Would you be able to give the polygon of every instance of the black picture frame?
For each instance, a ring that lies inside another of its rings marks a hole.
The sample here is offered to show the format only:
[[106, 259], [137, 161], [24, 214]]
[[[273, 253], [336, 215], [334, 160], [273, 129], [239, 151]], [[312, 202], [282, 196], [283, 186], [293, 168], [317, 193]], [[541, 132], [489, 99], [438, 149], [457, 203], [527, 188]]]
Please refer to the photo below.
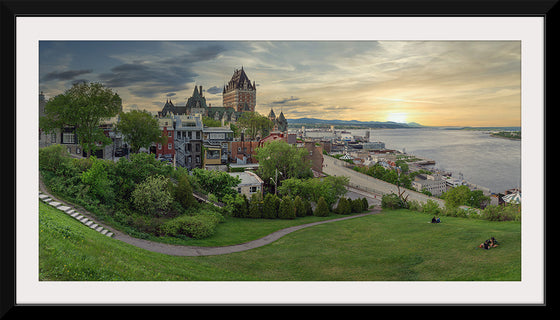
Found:
[[[203, 16], [327, 16], [340, 17], [344, 16], [423, 17], [463, 17], [482, 16], [487, 17], [498, 16], [545, 17], [545, 114], [547, 105], [554, 105], [552, 95], [546, 95], [558, 65], [558, 49], [553, 45], [557, 37], [558, 17], [557, 0], [484, 1], [412, 0], [356, 1], [171, 1], [18, 1], [1, 1], [1, 36], [2, 42], [0, 99], [13, 127], [4, 126], [4, 137], [11, 137], [11, 147], [4, 149], [7, 157], [13, 160], [12, 168], [5, 168], [5, 172], [10, 172], [13, 185], [5, 199], [12, 204], [12, 211], [5, 210], [0, 216], [0, 252], [1, 256], [0, 269], [0, 316], [7, 319], [20, 317], [40, 312], [42, 316], [53, 309], [37, 306], [20, 306], [15, 303], [15, 259], [16, 253], [15, 232], [16, 200], [15, 187], [18, 183], [15, 169], [18, 165], [15, 155], [17, 148], [25, 147], [16, 145], [15, 129], [16, 125], [15, 99], [17, 70], [15, 66], [16, 54], [16, 18], [21, 17], [102, 16]], [[553, 127], [550, 116], [544, 123], [546, 144], [546, 129]], [[548, 307], [545, 283], [545, 303], [537, 307]], [[139, 313], [146, 314], [141, 308]]]

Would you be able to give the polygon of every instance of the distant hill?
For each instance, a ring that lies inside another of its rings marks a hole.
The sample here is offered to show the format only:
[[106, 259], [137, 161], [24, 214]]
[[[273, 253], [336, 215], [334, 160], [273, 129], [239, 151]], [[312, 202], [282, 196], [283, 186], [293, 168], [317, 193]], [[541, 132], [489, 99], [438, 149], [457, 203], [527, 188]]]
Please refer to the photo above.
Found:
[[327, 120], [312, 118], [300, 118], [298, 119], [287, 119], [289, 125], [300, 126], [300, 125], [323, 126], [328, 126], [332, 125], [341, 126], [359, 127], [380, 128], [416, 128], [423, 127], [422, 125], [414, 122], [406, 123], [400, 123], [389, 121], [384, 122], [374, 121], [343, 120]]

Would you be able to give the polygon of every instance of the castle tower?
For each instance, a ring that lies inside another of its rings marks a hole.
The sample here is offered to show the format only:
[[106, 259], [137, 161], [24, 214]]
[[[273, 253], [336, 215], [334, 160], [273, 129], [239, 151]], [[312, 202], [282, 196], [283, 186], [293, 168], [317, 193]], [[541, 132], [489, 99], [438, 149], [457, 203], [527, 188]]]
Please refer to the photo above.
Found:
[[243, 68], [235, 70], [231, 80], [224, 86], [223, 95], [223, 107], [228, 108], [234, 108], [234, 110], [240, 112], [251, 111], [255, 111], [256, 101], [256, 87], [255, 82], [251, 83]]

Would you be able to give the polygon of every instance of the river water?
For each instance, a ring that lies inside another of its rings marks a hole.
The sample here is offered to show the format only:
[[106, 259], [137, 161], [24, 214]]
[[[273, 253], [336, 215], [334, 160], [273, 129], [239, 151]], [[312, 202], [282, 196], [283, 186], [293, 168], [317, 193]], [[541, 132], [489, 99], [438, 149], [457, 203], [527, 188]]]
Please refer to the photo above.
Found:
[[[395, 149], [436, 161], [435, 167], [452, 173], [453, 177], [458, 177], [461, 173], [463, 178], [469, 182], [488, 188], [492, 192], [501, 192], [512, 188], [521, 187], [521, 141], [492, 137], [487, 133], [479, 131], [463, 130], [451, 130], [439, 128], [423, 128], [419, 129], [376, 129], [370, 130], [370, 141], [381, 141], [385, 143], [387, 149]], [[353, 135], [365, 136], [365, 130], [351, 130]]]

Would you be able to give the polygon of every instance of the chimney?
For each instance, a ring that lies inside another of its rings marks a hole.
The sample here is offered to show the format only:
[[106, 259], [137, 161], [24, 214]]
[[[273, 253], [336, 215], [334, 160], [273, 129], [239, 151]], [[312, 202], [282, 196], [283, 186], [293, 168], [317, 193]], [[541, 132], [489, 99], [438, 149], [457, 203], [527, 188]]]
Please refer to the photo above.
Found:
[[202, 86], [200, 86], [200, 95], [203, 96]]

